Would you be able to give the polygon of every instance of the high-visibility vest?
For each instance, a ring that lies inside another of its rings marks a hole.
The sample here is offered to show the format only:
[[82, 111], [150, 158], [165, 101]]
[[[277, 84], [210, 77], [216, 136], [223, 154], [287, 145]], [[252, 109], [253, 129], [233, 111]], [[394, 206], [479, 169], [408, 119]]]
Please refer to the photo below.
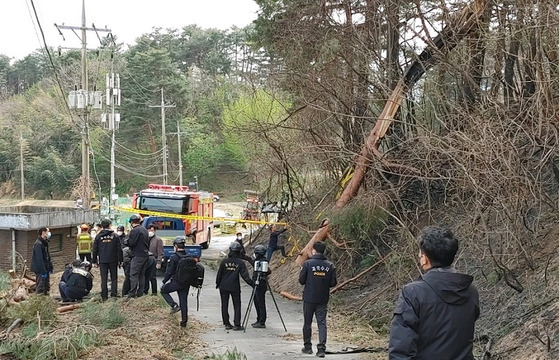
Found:
[[88, 233], [82, 233], [77, 236], [78, 252], [80, 254], [91, 253], [92, 251], [92, 246], [93, 240], [90, 234]]

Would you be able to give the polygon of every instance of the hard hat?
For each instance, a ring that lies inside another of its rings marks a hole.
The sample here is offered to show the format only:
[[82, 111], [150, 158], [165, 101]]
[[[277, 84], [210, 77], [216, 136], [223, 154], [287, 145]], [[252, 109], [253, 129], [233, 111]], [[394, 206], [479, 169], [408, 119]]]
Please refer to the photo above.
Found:
[[124, 231], [124, 226], [123, 225], [119, 225], [117, 228], [117, 231]]
[[84, 260], [81, 264], [80, 266], [85, 269], [85, 268], [87, 269], [91, 269], [92, 266], [90, 262], [86, 260]]
[[81, 224], [80, 227], [82, 229], [89, 229], [89, 225], [85, 223], [83, 224]]
[[233, 241], [230, 245], [229, 248], [230, 251], [235, 252], [240, 252], [242, 248], [242, 245], [238, 242], [237, 241]]
[[262, 245], [257, 245], [254, 249], [254, 254], [257, 255], [263, 256], [265, 255], [267, 250], [266, 246]]
[[183, 236], [178, 236], [173, 239], [173, 245], [178, 244], [182, 244], [180, 243], [185, 244], [186, 242], [185, 237]]
[[130, 216], [129, 221], [131, 223], [136, 223], [141, 221], [141, 216], [137, 214], [134, 214]]

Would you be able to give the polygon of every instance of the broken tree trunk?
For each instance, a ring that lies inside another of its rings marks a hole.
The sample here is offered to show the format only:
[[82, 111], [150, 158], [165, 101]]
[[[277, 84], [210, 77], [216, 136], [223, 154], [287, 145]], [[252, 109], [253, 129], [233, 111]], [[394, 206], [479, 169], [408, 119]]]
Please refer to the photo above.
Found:
[[356, 196], [364, 180], [367, 170], [374, 158], [382, 161], [382, 155], [378, 149], [379, 142], [385, 135], [393, 121], [405, 94], [426, 71], [437, 63], [443, 57], [447, 54], [468, 34], [478, 25], [479, 19], [483, 16], [488, 0], [476, 0], [454, 17], [446, 27], [434, 39], [430, 41], [427, 47], [418, 57], [410, 67], [404, 76], [397, 84], [388, 100], [375, 125], [362, 147], [360, 154], [356, 158], [354, 166], [355, 170], [353, 175], [335, 205], [336, 208], [342, 208]]
[[301, 251], [296, 259], [296, 263], [300, 266], [311, 256], [311, 252], [313, 247], [313, 244], [319, 241], [324, 241], [329, 235], [330, 227], [328, 219], [324, 219], [321, 224], [318, 230], [307, 244]]

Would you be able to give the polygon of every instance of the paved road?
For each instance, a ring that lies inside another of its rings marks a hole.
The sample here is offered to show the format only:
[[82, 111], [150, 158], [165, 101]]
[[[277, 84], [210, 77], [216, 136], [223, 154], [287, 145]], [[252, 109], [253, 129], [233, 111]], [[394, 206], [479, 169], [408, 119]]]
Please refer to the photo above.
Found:
[[[210, 266], [206, 266], [205, 282], [200, 294], [200, 311], [196, 311], [196, 300], [194, 296], [189, 296], [189, 316], [210, 324], [210, 329], [202, 337], [208, 344], [207, 353], [222, 354], [228, 349], [236, 349], [247, 356], [247, 360], [272, 359], [295, 359], [316, 358], [315, 355], [301, 354], [302, 342], [301, 330], [303, 321], [302, 312], [302, 303], [285, 299], [278, 294], [274, 295], [287, 329], [286, 333], [283, 327], [280, 318], [270, 294], [268, 292], [266, 300], [268, 319], [266, 323], [267, 329], [254, 329], [249, 325], [257, 320], [253, 307], [251, 311], [246, 332], [227, 330], [223, 327], [221, 318], [219, 293], [215, 286], [216, 271]], [[230, 244], [234, 239], [234, 235], [213, 238], [210, 248], [203, 251], [202, 257], [204, 262], [208, 263], [220, 260]], [[244, 318], [252, 289], [241, 280], [242, 286], [242, 318]], [[326, 356], [341, 360], [360, 358], [355, 354], [338, 354]], [[328, 343], [328, 350], [338, 350], [344, 347], [343, 344], [334, 344]], [[317, 330], [315, 324], [313, 330], [313, 341], [317, 340]], [[232, 304], [230, 304], [230, 316], [233, 316]], [[312, 349], [316, 352], [316, 348]]]

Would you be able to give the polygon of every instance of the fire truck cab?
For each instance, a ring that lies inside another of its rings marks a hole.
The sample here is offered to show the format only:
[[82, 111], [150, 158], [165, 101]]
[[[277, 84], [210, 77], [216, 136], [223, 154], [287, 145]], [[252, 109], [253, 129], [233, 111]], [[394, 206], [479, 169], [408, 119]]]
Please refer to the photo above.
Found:
[[[192, 239], [191, 243], [200, 245], [204, 249], [208, 248], [211, 238], [211, 234], [213, 211], [213, 194], [205, 191], [192, 191], [186, 186], [149, 184], [147, 188], [134, 195], [132, 207], [137, 210], [140, 215], [144, 216], [146, 211], [152, 212], [163, 213], [156, 216], [160, 219], [155, 219], [151, 216], [143, 221], [146, 225], [149, 222], [155, 222], [162, 231], [158, 231], [158, 235], [163, 239], [165, 247], [172, 246], [172, 239], [178, 234], [174, 231], [174, 236], [165, 237], [165, 232], [171, 223], [173, 230], [180, 230], [185, 229], [182, 233], [186, 236], [187, 240]], [[198, 219], [189, 219], [167, 218], [164, 214], [171, 214], [195, 216], [201, 217]], [[182, 226], [175, 224], [177, 221], [182, 222]]]

